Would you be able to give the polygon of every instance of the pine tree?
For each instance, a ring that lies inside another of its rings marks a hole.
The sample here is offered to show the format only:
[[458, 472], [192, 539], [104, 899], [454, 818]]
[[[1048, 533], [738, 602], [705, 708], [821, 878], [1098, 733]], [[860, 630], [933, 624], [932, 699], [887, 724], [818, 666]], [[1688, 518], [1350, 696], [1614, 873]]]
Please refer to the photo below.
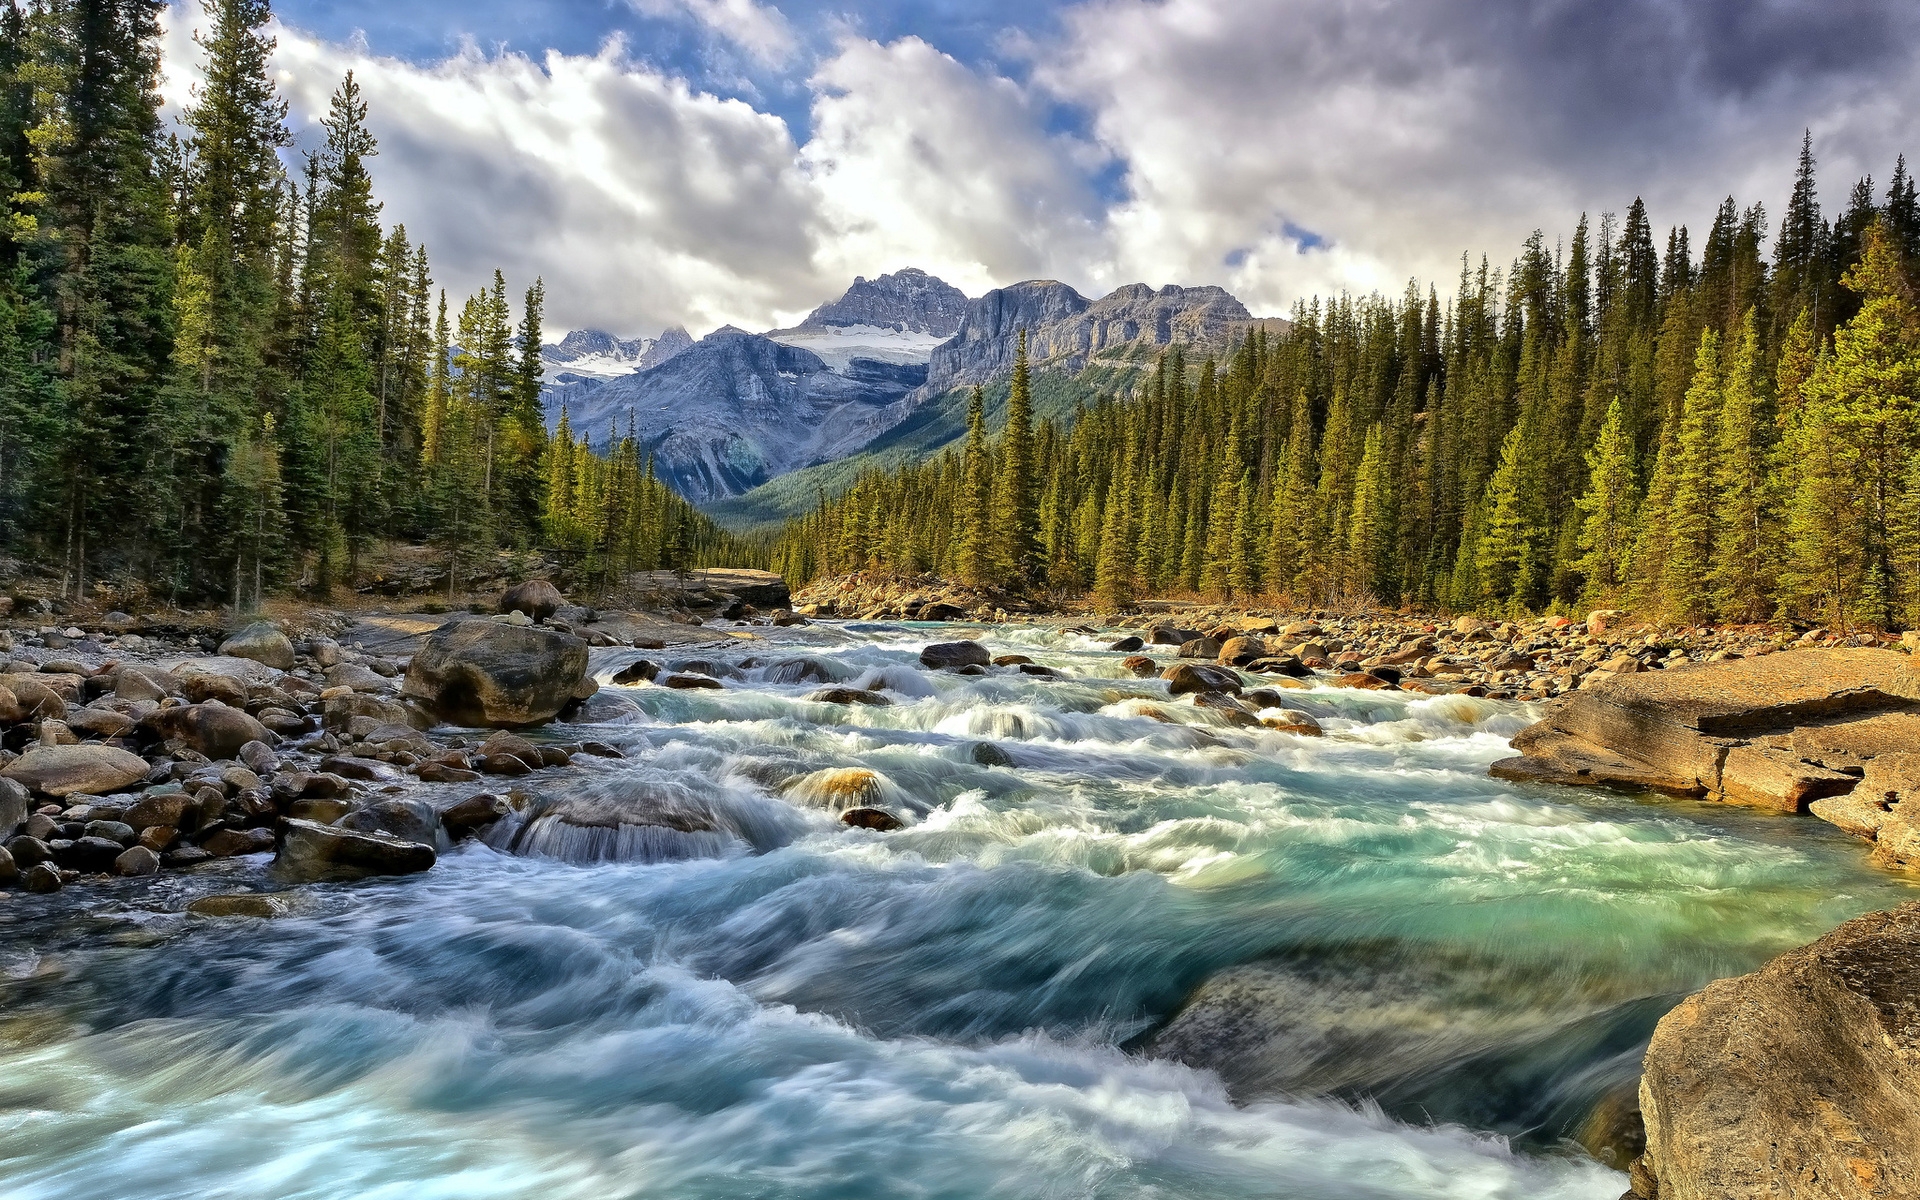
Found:
[[1767, 571], [1775, 550], [1771, 544], [1772, 510], [1768, 464], [1770, 422], [1766, 421], [1756, 389], [1759, 353], [1757, 315], [1750, 307], [1744, 316], [1737, 342], [1726, 366], [1718, 428], [1715, 512], [1716, 526], [1711, 567], [1714, 604], [1724, 619], [1750, 621], [1764, 618], [1771, 586]]
[[1008, 401], [1007, 420], [1000, 439], [993, 498], [993, 517], [996, 559], [1009, 580], [1022, 583], [1036, 578], [1039, 564], [1038, 517], [1034, 479], [1032, 403], [1026, 334], [1023, 329], [1018, 336]]
[[1701, 334], [1692, 381], [1687, 391], [1673, 459], [1672, 492], [1665, 510], [1666, 549], [1663, 556], [1662, 605], [1664, 611], [1689, 620], [1708, 616], [1711, 606], [1712, 551], [1717, 526], [1716, 449], [1722, 384], [1719, 362], [1719, 334], [1710, 328]]
[[981, 587], [994, 581], [997, 567], [994, 546], [992, 477], [984, 413], [984, 390], [977, 385], [972, 391], [968, 413], [968, 430], [965, 448], [965, 479], [957, 513], [960, 575], [970, 586]]
[[1627, 584], [1636, 505], [1633, 448], [1620, 401], [1616, 398], [1610, 405], [1598, 439], [1586, 456], [1588, 488], [1577, 506], [1583, 519], [1577, 547], [1582, 554], [1577, 565], [1590, 597], [1599, 603], [1614, 599]]

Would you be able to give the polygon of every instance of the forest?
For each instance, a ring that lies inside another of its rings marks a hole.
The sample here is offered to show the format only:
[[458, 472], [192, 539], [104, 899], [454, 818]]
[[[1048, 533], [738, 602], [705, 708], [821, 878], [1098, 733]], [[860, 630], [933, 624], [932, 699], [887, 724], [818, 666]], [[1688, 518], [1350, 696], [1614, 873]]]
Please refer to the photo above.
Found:
[[632, 429], [596, 431], [597, 454], [569, 428], [550, 438], [540, 410], [542, 285], [527, 288], [516, 320], [504, 278], [465, 300], [455, 317], [403, 225], [383, 229], [371, 171], [379, 149], [367, 126], [367, 104], [350, 72], [338, 85], [315, 153], [298, 153], [271, 71], [266, 0], [208, 0], [198, 35], [204, 75], [176, 130], [164, 128], [158, 91], [161, 0], [8, 0], [0, 15], [0, 197], [0, 547], [17, 560], [57, 572], [61, 594], [86, 599], [90, 585], [118, 581], [166, 598], [213, 597], [248, 606], [278, 587], [325, 597], [384, 539], [444, 546], [451, 590], [467, 566], [500, 548], [557, 550], [585, 578], [739, 558], [745, 551], [656, 479]]
[[1093, 594], [1111, 609], [1148, 595], [1268, 596], [1293, 605], [1366, 605], [1511, 614], [1612, 604], [1679, 622], [1803, 619], [1893, 628], [1920, 623], [1920, 312], [1914, 294], [1920, 206], [1903, 157], [1884, 191], [1862, 178], [1832, 221], [1821, 214], [1809, 135], [1776, 236], [1763, 205], [1724, 201], [1698, 251], [1686, 226], [1671, 227], [1662, 250], [1642, 201], [1552, 244], [1537, 230], [1505, 269], [1465, 258], [1452, 297], [1412, 282], [1401, 297], [1315, 299], [1297, 305], [1286, 333], [1252, 335], [1219, 357], [1194, 363], [1175, 345], [1128, 395], [1100, 397], [1068, 423], [1033, 422], [1024, 354], [1017, 369], [1005, 427], [989, 438], [977, 400], [966, 445], [889, 474], [873, 473], [784, 528], [773, 563], [793, 581], [864, 570]]

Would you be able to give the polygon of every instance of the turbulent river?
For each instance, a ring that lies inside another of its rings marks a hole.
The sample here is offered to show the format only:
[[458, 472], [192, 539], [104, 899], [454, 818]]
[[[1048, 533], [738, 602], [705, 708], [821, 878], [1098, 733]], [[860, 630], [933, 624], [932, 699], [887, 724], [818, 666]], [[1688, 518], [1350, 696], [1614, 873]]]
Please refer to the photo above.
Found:
[[[1286, 697], [1321, 720], [1325, 738], [1234, 727], [1125, 674], [1103, 639], [1048, 628], [857, 625], [809, 627], [695, 656], [764, 663], [803, 654], [895, 703], [851, 708], [803, 700], [818, 683], [770, 683], [761, 664], [717, 692], [608, 687], [582, 724], [548, 734], [610, 742], [628, 755], [520, 780], [526, 793], [665, 791], [720, 817], [723, 830], [588, 844], [526, 830], [521, 847], [625, 857], [587, 864], [466, 844], [419, 877], [298, 888], [290, 915], [272, 920], [180, 916], [192, 895], [275, 885], [262, 857], [197, 872], [0, 900], [0, 1198], [529, 1198], [1416, 1197], [1613, 1200], [1625, 1179], [1572, 1145], [1597, 1104], [1630, 1088], [1652, 1023], [1682, 994], [1911, 894], [1823, 822], [1499, 783], [1484, 772], [1532, 713], [1511, 702], [1313, 688]], [[864, 767], [909, 826], [893, 833], [850, 828], [808, 802], [810, 772]], [[917, 668], [922, 644], [970, 635], [1068, 674], [967, 677]], [[603, 681], [636, 652], [601, 651], [594, 661]]]

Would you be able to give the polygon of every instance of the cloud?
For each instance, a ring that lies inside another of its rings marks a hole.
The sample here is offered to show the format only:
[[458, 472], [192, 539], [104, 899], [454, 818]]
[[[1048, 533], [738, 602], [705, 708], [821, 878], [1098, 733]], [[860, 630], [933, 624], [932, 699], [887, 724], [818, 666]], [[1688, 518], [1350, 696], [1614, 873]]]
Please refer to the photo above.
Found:
[[1836, 193], [1858, 172], [1889, 167], [1919, 93], [1920, 9], [1888, 0], [1558, 0], [1433, 0], [1427, 3], [1344, 0], [1090, 0], [1064, 13], [1065, 34], [1034, 71], [1040, 86], [1089, 113], [1095, 138], [1125, 167], [1125, 198], [1111, 211], [1112, 252], [1121, 272], [1224, 283], [1269, 311], [1314, 290], [1396, 288], [1413, 272], [1447, 282], [1462, 250], [1508, 256], [1531, 227], [1569, 231], [1580, 210], [1621, 209], [1644, 192], [1659, 222], [1699, 222], [1730, 189], [1774, 205], [1785, 193], [1802, 126], [1814, 128], [1828, 188]]
[[646, 16], [661, 18], [683, 15], [739, 46], [763, 64], [778, 66], [790, 60], [798, 46], [791, 24], [777, 7], [758, 4], [751, 0], [628, 0], [635, 10]]
[[821, 247], [821, 268], [842, 279], [884, 263], [918, 265], [975, 294], [1014, 280], [1054, 274], [1082, 277], [1103, 255], [1100, 205], [1086, 179], [1089, 164], [1098, 163], [1098, 149], [1042, 130], [1043, 118], [1020, 87], [1004, 77], [978, 74], [915, 36], [884, 45], [848, 36], [814, 75], [813, 135], [801, 156], [832, 237]]
[[[1026, 277], [1053, 276], [1093, 294], [1128, 281], [1226, 284], [1258, 312], [1279, 312], [1313, 292], [1397, 290], [1411, 274], [1447, 285], [1463, 251], [1506, 259], [1532, 227], [1566, 233], [1581, 211], [1621, 210], [1642, 193], [1659, 224], [1706, 221], [1727, 191], [1779, 211], [1802, 127], [1812, 127], [1831, 204], [1864, 171], [1884, 176], [1920, 102], [1920, 5], [1878, 0], [1081, 0], [993, 38], [1003, 63], [961, 61], [923, 37], [865, 38], [847, 16], [816, 13], [799, 32], [779, 8], [747, 0], [629, 0], [636, 9], [692, 21], [786, 73], [755, 78], [808, 102], [805, 144], [766, 106], [705, 91], [611, 36], [595, 54], [483, 52], [472, 45], [440, 61], [414, 62], [281, 26], [275, 65], [303, 145], [317, 145], [317, 118], [347, 68], [363, 82], [382, 153], [372, 166], [386, 217], [428, 245], [438, 275], [457, 299], [502, 267], [515, 287], [545, 276], [551, 324], [647, 333], [666, 325], [774, 327], [839, 294], [851, 279], [917, 264], [975, 293]], [[199, 56], [178, 9], [166, 33], [164, 94], [177, 112]]]

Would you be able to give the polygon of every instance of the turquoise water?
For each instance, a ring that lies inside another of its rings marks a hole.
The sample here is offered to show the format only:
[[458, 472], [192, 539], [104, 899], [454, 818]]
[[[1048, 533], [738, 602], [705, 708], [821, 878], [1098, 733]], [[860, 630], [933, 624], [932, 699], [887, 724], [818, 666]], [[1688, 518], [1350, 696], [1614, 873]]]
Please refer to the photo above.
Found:
[[[422, 877], [302, 889], [293, 915], [271, 921], [182, 918], [191, 895], [273, 883], [260, 863], [97, 889], [0, 903], [0, 1197], [537, 1197], [1229, 1197], [1613, 1199], [1625, 1180], [1568, 1142], [1598, 1098], [1631, 1084], [1650, 1024], [1682, 994], [1912, 892], [1866, 865], [1859, 845], [1812, 821], [1499, 783], [1483, 773], [1531, 712], [1503, 702], [1316, 689], [1287, 695], [1328, 729], [1323, 739], [1232, 727], [1122, 673], [1099, 639], [1037, 629], [980, 630], [988, 645], [1061, 668], [1074, 678], [932, 676], [913, 667], [919, 646], [957, 632], [896, 625], [805, 629], [699, 656], [737, 663], [807, 653], [848, 681], [889, 689], [894, 707], [850, 709], [802, 701], [817, 684], [769, 684], [753, 665], [724, 692], [607, 688], [590, 732], [631, 756], [535, 777], [527, 790], [679, 788], [748, 832], [688, 861], [570, 863], [467, 845]], [[1173, 1035], [1160, 1029], [1207, 978], [1248, 965], [1268, 979], [1263, 1042], [1188, 1041], [1213, 1071], [1155, 1057]], [[880, 795], [911, 823], [892, 834], [849, 829], [807, 801], [811, 772], [871, 769]], [[975, 762], [989, 740], [1013, 765]], [[603, 678], [634, 654], [596, 657]]]

